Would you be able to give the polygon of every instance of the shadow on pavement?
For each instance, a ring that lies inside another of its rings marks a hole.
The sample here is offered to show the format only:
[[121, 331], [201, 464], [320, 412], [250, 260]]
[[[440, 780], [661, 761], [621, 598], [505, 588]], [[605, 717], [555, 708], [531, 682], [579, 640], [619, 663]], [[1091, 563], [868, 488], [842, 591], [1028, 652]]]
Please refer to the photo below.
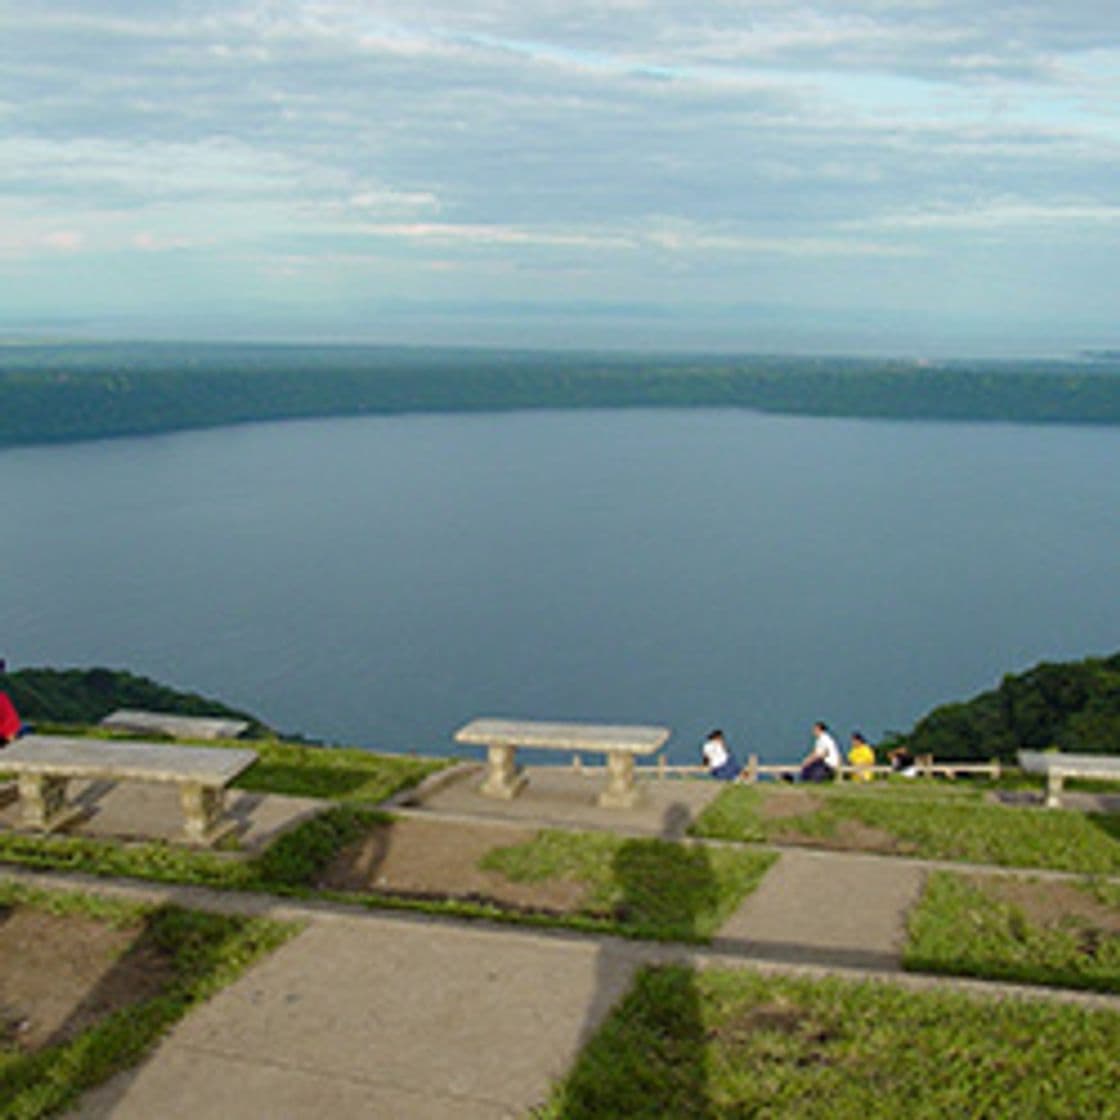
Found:
[[[683, 1116], [704, 1120], [714, 1117], [705, 1060], [706, 1030], [693, 969], [677, 966], [641, 972], [635, 984], [626, 976], [626, 986], [630, 988], [612, 1017], [603, 1022], [615, 1004], [620, 987], [619, 968], [634, 969], [634, 955], [603, 948], [597, 962], [596, 998], [587, 1013], [581, 1038], [588, 1040], [567, 1079], [555, 1113], [564, 1120], [600, 1120], [604, 1117]], [[622, 891], [617, 911], [638, 910], [646, 914], [662, 905], [673, 910], [675, 919], [686, 922], [694, 922], [718, 890], [707, 850], [702, 846], [673, 846], [670, 853], [673, 866], [665, 873], [665, 852], [660, 852], [656, 866], [651, 864], [649, 840], [623, 841], [614, 859], [614, 872]], [[674, 804], [666, 811], [662, 824], [662, 839], [677, 840], [690, 820], [690, 810], [685, 804]], [[657, 1055], [637, 1047], [617, 1045], [618, 1036], [636, 1030], [658, 1040]], [[672, 1083], [672, 1100], [665, 1099], [665, 1083]]]

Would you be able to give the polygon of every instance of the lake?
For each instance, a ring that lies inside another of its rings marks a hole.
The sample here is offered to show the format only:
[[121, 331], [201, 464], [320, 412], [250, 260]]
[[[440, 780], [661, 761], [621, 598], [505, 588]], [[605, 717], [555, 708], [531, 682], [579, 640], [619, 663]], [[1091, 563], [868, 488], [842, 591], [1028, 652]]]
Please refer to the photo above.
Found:
[[153, 437], [0, 452], [0, 516], [8, 531], [0, 556], [0, 651], [12, 669], [32, 665], [121, 667], [250, 710], [279, 729], [376, 748], [446, 753], [454, 727], [477, 715], [668, 724], [671, 759], [692, 762], [704, 732], [721, 725], [735, 750], [785, 762], [806, 751], [812, 721], [824, 718], [845, 738], [857, 726], [872, 738], [907, 727], [936, 703], [970, 696], [1037, 662], [1111, 652], [1120, 647], [1120, 432], [1105, 428], [827, 420], [719, 410], [640, 410], [355, 418], [257, 425]]

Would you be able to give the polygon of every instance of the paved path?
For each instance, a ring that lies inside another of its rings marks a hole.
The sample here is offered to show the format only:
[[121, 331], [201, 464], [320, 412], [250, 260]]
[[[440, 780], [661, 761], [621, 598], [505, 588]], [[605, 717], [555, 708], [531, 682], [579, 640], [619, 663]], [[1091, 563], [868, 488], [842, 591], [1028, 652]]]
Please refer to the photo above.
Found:
[[561, 939], [437, 923], [419, 923], [372, 917], [335, 920], [319, 918], [296, 938], [181, 1023], [150, 1060], [87, 1095], [74, 1117], [122, 1120], [278, 1120], [307, 1117], [356, 1118], [376, 1117], [481, 1120], [522, 1116], [546, 1096], [552, 1080], [563, 1075], [588, 1036], [628, 986], [643, 955], [633, 946], [607, 939]]
[[44, 886], [76, 887], [136, 899], [172, 901], [188, 907], [261, 914], [308, 923], [302, 933], [178, 1025], [150, 1059], [86, 1095], [72, 1116], [84, 1120], [211, 1120], [315, 1120], [378, 1117], [471, 1120], [521, 1116], [541, 1102], [643, 964], [670, 961], [810, 975], [833, 974], [889, 981], [914, 988], [953, 987], [991, 995], [1060, 1000], [1120, 1010], [1120, 998], [900, 973], [898, 963], [905, 912], [919, 894], [929, 863], [859, 854], [786, 849], [761, 886], [728, 921], [710, 949], [651, 945], [600, 937], [364, 911], [360, 908], [177, 887], [107, 881], [2, 868], [0, 875]]
[[880, 970], [897, 969], [906, 934], [905, 915], [921, 894], [927, 870], [919, 863], [897, 859], [888, 860], [858, 854], [786, 849], [758, 888], [721, 929], [714, 948], [737, 951], [756, 958], [797, 963], [833, 964]]

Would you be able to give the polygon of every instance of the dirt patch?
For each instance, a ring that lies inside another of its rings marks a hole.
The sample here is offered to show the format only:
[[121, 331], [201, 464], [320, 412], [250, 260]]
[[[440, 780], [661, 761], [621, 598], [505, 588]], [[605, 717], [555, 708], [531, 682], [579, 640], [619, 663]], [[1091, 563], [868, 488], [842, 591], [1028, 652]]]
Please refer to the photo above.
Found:
[[854, 851], [904, 855], [911, 854], [917, 849], [913, 843], [901, 840], [891, 833], [853, 818], [844, 818], [837, 821], [831, 834], [810, 834], [801, 832], [795, 828], [783, 828], [772, 837], [776, 842], [841, 851]]
[[796, 789], [768, 791], [760, 807], [760, 815], [765, 820], [775, 820], [806, 815], [817, 811], [823, 806], [823, 799], [805, 790]]
[[489, 850], [528, 842], [536, 835], [535, 830], [401, 818], [375, 827], [360, 840], [343, 849], [319, 879], [317, 886], [341, 891], [377, 891], [421, 898], [485, 901], [522, 910], [565, 914], [577, 911], [587, 897], [585, 884], [559, 879], [535, 883], [514, 883], [498, 872], [479, 869], [478, 862]]
[[1120, 936], [1120, 911], [1101, 902], [1085, 891], [1070, 883], [1059, 881], [1045, 881], [1006, 877], [992, 878], [970, 875], [970, 882], [989, 895], [1019, 908], [1027, 919], [1037, 925], [1051, 928], [1073, 924], [1091, 928], [1111, 936]]
[[14, 1047], [27, 1052], [70, 1040], [109, 1014], [157, 995], [174, 978], [173, 960], [144, 937], [143, 926], [116, 928], [105, 922], [78, 915], [58, 915], [19, 905], [0, 910], [0, 1047]]

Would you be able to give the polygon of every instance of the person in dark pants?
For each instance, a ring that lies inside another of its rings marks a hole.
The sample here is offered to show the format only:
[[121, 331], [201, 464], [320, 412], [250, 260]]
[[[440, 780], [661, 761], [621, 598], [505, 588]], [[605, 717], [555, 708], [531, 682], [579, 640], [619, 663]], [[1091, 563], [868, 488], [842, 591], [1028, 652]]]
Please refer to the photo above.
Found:
[[821, 720], [813, 725], [813, 747], [802, 761], [799, 777], [799, 781], [816, 782], [832, 780], [839, 770], [842, 762], [840, 751], [826, 724]]
[[732, 781], [739, 777], [741, 767], [733, 754], [726, 745], [722, 730], [711, 731], [702, 744], [701, 752], [704, 763], [708, 768], [710, 776], [718, 780]]

